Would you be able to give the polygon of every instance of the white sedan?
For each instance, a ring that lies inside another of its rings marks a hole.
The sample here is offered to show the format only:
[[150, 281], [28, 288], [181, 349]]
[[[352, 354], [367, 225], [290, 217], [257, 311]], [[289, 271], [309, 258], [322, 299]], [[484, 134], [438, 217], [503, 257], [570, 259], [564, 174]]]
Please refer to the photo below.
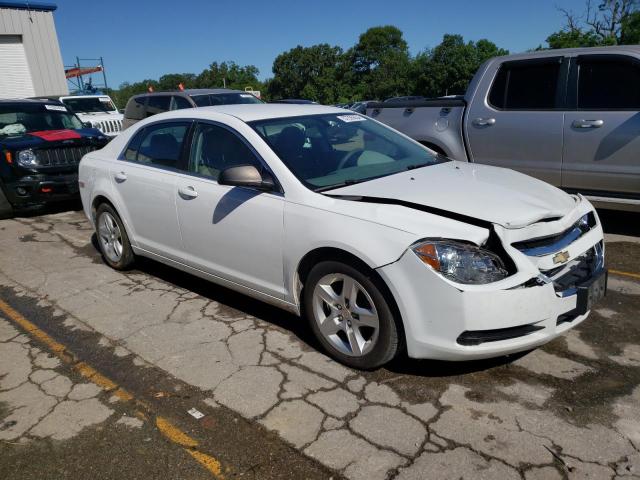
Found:
[[85, 213], [95, 227], [104, 261], [117, 270], [131, 268], [136, 256], [148, 257], [304, 316], [328, 355], [358, 369], [383, 365], [405, 349], [410, 357], [452, 360], [484, 358], [533, 349], [582, 322], [606, 290], [602, 227], [593, 206], [581, 196], [567, 194], [547, 184], [511, 170], [453, 161], [438, 155], [405, 136], [369, 118], [340, 109], [318, 105], [263, 105], [222, 106], [169, 112], [151, 117], [128, 129], [101, 150], [86, 155], [80, 164], [79, 183]]

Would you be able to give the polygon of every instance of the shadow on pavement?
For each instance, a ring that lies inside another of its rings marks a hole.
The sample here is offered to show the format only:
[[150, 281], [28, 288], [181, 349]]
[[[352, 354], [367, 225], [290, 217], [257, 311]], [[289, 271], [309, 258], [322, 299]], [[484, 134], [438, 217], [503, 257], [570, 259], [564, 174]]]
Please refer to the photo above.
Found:
[[612, 210], [598, 209], [598, 214], [600, 217], [605, 233], [622, 235], [640, 237], [640, 213], [634, 212], [618, 211]]

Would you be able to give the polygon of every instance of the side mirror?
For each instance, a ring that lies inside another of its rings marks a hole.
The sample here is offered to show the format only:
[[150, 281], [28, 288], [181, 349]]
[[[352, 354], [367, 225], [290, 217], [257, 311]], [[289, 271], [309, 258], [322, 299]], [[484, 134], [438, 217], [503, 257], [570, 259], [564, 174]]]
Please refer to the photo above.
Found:
[[269, 173], [265, 172], [261, 174], [255, 166], [251, 165], [243, 165], [227, 168], [221, 172], [218, 179], [218, 183], [222, 185], [237, 186], [241, 186], [258, 189], [264, 191], [272, 191], [275, 187], [275, 182]]

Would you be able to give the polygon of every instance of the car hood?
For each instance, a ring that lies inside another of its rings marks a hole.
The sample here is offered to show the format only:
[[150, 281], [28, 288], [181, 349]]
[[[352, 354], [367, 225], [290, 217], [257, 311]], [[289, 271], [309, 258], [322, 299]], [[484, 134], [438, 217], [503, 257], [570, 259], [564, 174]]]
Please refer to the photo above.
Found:
[[327, 195], [351, 197], [355, 200], [368, 201], [383, 204], [389, 202], [406, 206], [427, 207], [439, 212], [452, 213], [454, 218], [459, 219], [470, 218], [501, 225], [506, 228], [520, 228], [547, 219], [563, 217], [575, 207], [576, 201], [572, 196], [544, 182], [512, 170], [501, 168], [455, 161], [450, 161], [323, 192]]
[[101, 131], [91, 128], [85, 128], [73, 130], [50, 130], [26, 133], [13, 136], [0, 138], [0, 148], [5, 148], [11, 150], [18, 150], [30, 148], [43, 148], [81, 144], [94, 144], [101, 147], [106, 143], [107, 139]]
[[112, 113], [106, 112], [102, 113], [96, 112], [74, 112], [84, 121], [93, 121], [116, 120], [123, 120], [123, 114], [114, 112]]

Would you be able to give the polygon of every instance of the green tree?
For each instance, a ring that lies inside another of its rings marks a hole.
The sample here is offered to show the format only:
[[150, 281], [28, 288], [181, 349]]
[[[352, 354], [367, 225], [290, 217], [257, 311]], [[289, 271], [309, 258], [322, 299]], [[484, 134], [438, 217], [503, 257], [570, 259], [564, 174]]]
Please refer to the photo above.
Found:
[[565, 24], [561, 30], [553, 33], [546, 40], [549, 48], [553, 49], [562, 48], [633, 44], [640, 42], [640, 0], [603, 0], [594, 8], [590, 0], [587, 0], [584, 13], [580, 14], [564, 9], [559, 9], [565, 18]]
[[358, 43], [347, 53], [347, 60], [350, 64], [350, 72], [347, 76], [354, 90], [360, 97], [384, 99], [388, 97], [409, 94], [413, 89], [413, 83], [411, 79], [411, 60], [406, 42], [403, 37], [402, 31], [394, 26], [383, 26], [373, 27], [360, 35]]
[[272, 98], [303, 98], [325, 103], [335, 103], [338, 99], [340, 89], [337, 85], [342, 81], [339, 74], [339, 65], [343, 52], [340, 47], [323, 44], [307, 47], [298, 46], [279, 55], [275, 60], [273, 66], [274, 77], [267, 84], [268, 95]]
[[445, 34], [441, 43], [432, 49], [428, 49], [418, 54], [413, 65], [413, 73], [416, 83], [416, 93], [430, 97], [457, 94], [464, 94], [471, 79], [483, 62], [493, 57], [508, 54], [508, 51], [500, 48], [488, 40], [482, 39], [476, 42], [470, 41], [466, 43], [461, 35]]

